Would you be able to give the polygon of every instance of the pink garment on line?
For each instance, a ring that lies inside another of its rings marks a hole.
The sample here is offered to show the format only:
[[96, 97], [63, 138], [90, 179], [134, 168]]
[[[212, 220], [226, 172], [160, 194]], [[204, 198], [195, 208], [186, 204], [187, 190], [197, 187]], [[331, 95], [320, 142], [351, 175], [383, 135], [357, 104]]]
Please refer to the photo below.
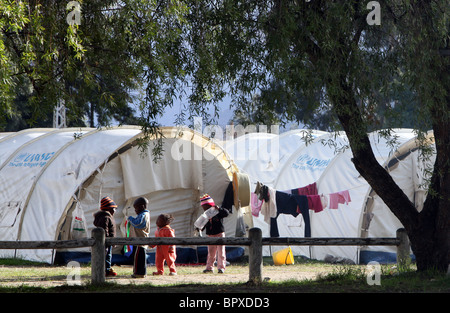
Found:
[[318, 193], [317, 187], [315, 182], [313, 183], [308, 185], [297, 189], [299, 195], [317, 195]]
[[259, 200], [258, 195], [254, 193], [251, 193], [251, 207], [252, 215], [256, 217], [258, 217], [261, 210], [261, 205], [262, 207], [263, 201], [261, 200]]
[[329, 204], [329, 208], [332, 209], [336, 209], [338, 208], [338, 204], [347, 204], [350, 202], [351, 202], [350, 194], [348, 190], [344, 190], [346, 191], [342, 191], [335, 193], [333, 193], [329, 195], [330, 199]]
[[323, 211], [323, 207], [321, 199], [322, 198], [318, 195], [308, 195], [307, 197], [308, 201], [308, 205], [309, 209], [314, 211], [316, 213]]

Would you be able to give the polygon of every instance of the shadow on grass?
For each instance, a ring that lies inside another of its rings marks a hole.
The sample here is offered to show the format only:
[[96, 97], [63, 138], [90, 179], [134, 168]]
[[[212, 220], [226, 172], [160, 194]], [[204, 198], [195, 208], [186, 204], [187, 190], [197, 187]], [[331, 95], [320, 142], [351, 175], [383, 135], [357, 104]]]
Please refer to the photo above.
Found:
[[369, 285], [366, 280], [360, 273], [356, 273], [351, 270], [341, 270], [341, 272], [332, 273], [314, 280], [306, 280], [302, 281], [292, 280], [281, 282], [264, 282], [258, 285], [246, 283], [214, 284], [182, 284], [165, 286], [148, 284], [136, 285], [132, 284], [126, 285], [110, 282], [100, 285], [85, 284], [80, 286], [71, 286], [65, 285], [45, 288], [28, 286], [8, 287], [0, 287], [0, 292], [5, 293], [108, 293], [191, 293], [199, 294], [204, 293], [247, 293], [258, 294], [281, 293], [450, 293], [450, 277], [444, 274], [435, 273], [427, 274], [412, 272], [394, 275], [381, 275], [380, 285]]

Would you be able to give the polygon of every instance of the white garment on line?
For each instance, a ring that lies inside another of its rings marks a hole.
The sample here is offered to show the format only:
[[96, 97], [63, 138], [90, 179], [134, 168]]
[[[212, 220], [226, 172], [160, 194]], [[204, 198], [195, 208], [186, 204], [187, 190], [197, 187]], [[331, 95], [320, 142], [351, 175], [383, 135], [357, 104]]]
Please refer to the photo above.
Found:
[[276, 193], [276, 190], [270, 187], [268, 187], [269, 200], [268, 202], [264, 201], [263, 205], [262, 203], [260, 214], [264, 215], [264, 220], [266, 223], [270, 224], [270, 218], [274, 218], [277, 217]]

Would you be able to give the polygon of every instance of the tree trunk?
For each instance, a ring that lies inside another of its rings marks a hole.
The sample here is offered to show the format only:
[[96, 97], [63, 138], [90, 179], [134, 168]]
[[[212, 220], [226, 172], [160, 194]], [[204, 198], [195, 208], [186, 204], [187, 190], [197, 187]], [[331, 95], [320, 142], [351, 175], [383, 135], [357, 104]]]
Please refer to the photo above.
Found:
[[445, 120], [448, 113], [446, 107], [450, 102], [450, 95], [447, 104], [435, 105], [433, 112], [433, 127], [437, 154], [428, 194], [423, 210], [419, 213], [418, 218], [413, 231], [410, 236], [412, 247], [417, 259], [417, 266], [419, 271], [424, 271], [428, 269], [436, 269], [440, 271], [447, 271], [450, 261], [450, 122]]
[[[450, 263], [450, 248], [449, 244], [450, 234], [450, 221], [448, 201], [438, 196], [434, 197], [429, 195], [424, 205], [423, 209], [419, 214], [417, 221], [409, 235], [413, 251], [416, 257], [418, 271], [435, 270], [443, 272], [447, 271], [448, 266]], [[447, 195], [449, 194], [447, 190]]]
[[[356, 168], [404, 226], [409, 236], [413, 252], [416, 258], [418, 271], [424, 271], [430, 269], [436, 269], [440, 271], [446, 271], [450, 260], [449, 255], [449, 238], [450, 230], [449, 201], [448, 197], [450, 193], [448, 180], [450, 179], [449, 166], [445, 167], [439, 156], [437, 157], [432, 187], [441, 197], [433, 197], [429, 194], [423, 209], [420, 213], [416, 210], [415, 206], [396, 183], [390, 175], [378, 162], [374, 156], [363, 120], [350, 86], [346, 84], [344, 79], [340, 81], [340, 93], [330, 97], [337, 115], [347, 135], [353, 154], [353, 161]], [[438, 174], [439, 169], [446, 169], [446, 175]], [[450, 154], [446, 158], [448, 164]]]

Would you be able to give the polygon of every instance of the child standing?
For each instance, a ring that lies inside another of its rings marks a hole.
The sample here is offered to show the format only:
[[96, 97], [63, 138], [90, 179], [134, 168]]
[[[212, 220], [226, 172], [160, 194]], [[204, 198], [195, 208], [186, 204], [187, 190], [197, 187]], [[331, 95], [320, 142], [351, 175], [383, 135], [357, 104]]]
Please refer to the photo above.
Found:
[[[115, 237], [115, 221], [113, 216], [117, 208], [117, 206], [114, 202], [110, 197], [104, 197], [101, 201], [100, 206], [100, 210], [94, 214], [94, 226], [102, 228], [105, 230], [105, 237]], [[106, 248], [105, 263], [106, 277], [113, 276], [117, 276], [117, 273], [113, 270], [111, 266], [112, 260], [112, 246], [107, 246]]]
[[[223, 223], [223, 219], [229, 215], [229, 211], [227, 209], [216, 206], [214, 200], [207, 194], [200, 198], [201, 205], [204, 210], [205, 211], [213, 207], [219, 212], [208, 221], [203, 229], [206, 229], [206, 233], [208, 237], [225, 237], [225, 232]], [[209, 245], [208, 248], [208, 254], [207, 258], [206, 269], [202, 272], [207, 273], [213, 273], [213, 266], [216, 259], [216, 253], [217, 255], [217, 263], [218, 273], [224, 273], [226, 265], [226, 259], [225, 246], [221, 245]]]
[[[164, 271], [164, 261], [166, 261], [170, 271], [170, 275], [177, 275], [175, 264], [176, 256], [176, 249], [175, 245], [158, 245], [156, 249], [155, 264], [158, 272], [153, 272], [153, 275], [163, 275]], [[156, 221], [157, 229], [155, 233], [155, 237], [175, 237], [175, 231], [170, 227], [170, 223], [174, 220], [173, 216], [170, 214], [162, 214], [158, 216]]]
[[[131, 237], [148, 237], [150, 230], [150, 213], [147, 209], [148, 204], [148, 200], [143, 197], [139, 197], [133, 204], [137, 217], [128, 217], [128, 221], [130, 222], [132, 234]], [[147, 245], [140, 246], [133, 246], [134, 260], [133, 273], [132, 278], [142, 278], [146, 277], [147, 269], [147, 260], [146, 251]]]

